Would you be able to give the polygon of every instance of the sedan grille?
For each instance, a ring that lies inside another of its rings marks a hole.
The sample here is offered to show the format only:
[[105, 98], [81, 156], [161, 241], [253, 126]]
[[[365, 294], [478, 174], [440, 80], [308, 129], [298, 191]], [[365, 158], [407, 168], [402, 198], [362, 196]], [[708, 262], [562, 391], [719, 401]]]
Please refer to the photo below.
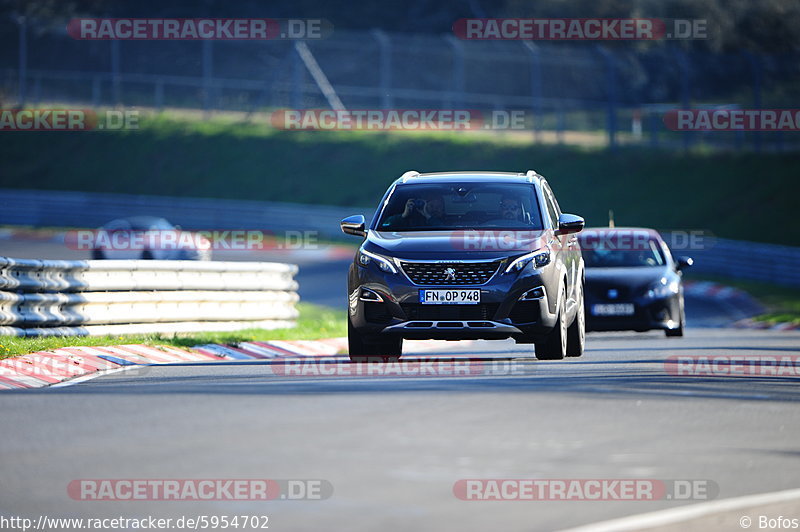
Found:
[[630, 288], [626, 286], [622, 286], [617, 283], [591, 281], [586, 283], [585, 290], [588, 293], [599, 299], [611, 301], [616, 300], [629, 300], [632, 296]]
[[401, 267], [414, 284], [421, 285], [458, 286], [463, 285], [480, 285], [486, 283], [499, 268], [501, 261], [494, 261], [490, 262], [460, 263], [449, 263], [445, 262], [435, 263], [401, 262]]

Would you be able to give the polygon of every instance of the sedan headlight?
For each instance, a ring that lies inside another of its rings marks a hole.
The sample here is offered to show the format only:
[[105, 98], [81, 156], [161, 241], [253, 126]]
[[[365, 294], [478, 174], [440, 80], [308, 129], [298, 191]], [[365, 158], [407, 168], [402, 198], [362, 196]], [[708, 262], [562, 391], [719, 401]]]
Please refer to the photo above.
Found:
[[657, 282], [650, 286], [646, 292], [645, 297], [652, 299], [669, 297], [670, 296], [679, 293], [679, 282], [677, 281], [668, 282], [666, 278], [662, 278]]
[[550, 248], [544, 248], [539, 250], [523, 255], [513, 260], [509, 265], [505, 271], [505, 273], [516, 272], [520, 271], [529, 264], [533, 264], [534, 268], [540, 268], [550, 263], [551, 257]]
[[357, 260], [360, 265], [365, 266], [369, 265], [370, 263], [374, 261], [382, 271], [389, 273], [396, 274], [397, 270], [390, 260], [381, 256], [367, 251], [363, 249], [359, 249]]

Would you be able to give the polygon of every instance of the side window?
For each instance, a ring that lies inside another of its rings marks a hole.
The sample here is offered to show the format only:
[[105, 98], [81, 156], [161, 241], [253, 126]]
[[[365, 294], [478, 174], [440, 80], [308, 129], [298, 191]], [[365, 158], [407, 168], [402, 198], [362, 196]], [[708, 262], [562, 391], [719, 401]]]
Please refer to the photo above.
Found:
[[545, 198], [545, 205], [547, 212], [548, 216], [550, 219], [552, 228], [557, 229], [558, 227], [558, 212], [553, 200], [552, 193], [549, 188], [550, 187], [545, 185], [543, 188], [543, 194]]
[[553, 191], [548, 187], [550, 191], [550, 196], [553, 203], [554, 207], [557, 217], [561, 214], [563, 213], [562, 212], [559, 205], [555, 195]]

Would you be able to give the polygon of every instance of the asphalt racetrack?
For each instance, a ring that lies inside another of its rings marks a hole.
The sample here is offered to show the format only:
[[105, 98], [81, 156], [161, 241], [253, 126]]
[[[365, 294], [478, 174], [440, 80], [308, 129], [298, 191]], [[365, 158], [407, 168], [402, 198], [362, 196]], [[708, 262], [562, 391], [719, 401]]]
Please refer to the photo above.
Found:
[[[736, 318], [735, 312], [712, 301], [687, 299], [688, 329], [685, 338], [665, 338], [663, 333], [591, 333], [583, 358], [538, 362], [530, 347], [503, 342], [444, 342], [434, 351], [419, 351], [409, 342], [403, 357], [453, 357], [479, 368], [467, 375], [285, 375], [274, 360], [164, 365], [106, 375], [70, 386], [0, 394], [0, 424], [3, 428], [0, 464], [0, 514], [33, 517], [172, 517], [208, 515], [268, 515], [271, 530], [554, 530], [689, 504], [704, 504], [703, 498], [648, 500], [461, 500], [453, 489], [463, 479], [637, 479], [705, 481], [715, 500], [795, 488], [800, 468], [799, 380], [796, 374], [748, 374], [746, 361], [736, 372], [731, 363], [751, 357], [797, 357], [800, 353], [800, 332], [744, 330], [717, 327]], [[332, 487], [332, 495], [322, 500], [220, 501], [101, 501], [76, 499], [67, 487], [77, 479], [251, 479], [322, 479]], [[301, 296], [309, 301], [343, 305], [345, 261], [301, 266]], [[701, 375], [679, 372], [680, 357], [717, 357], [714, 371]], [[796, 501], [783, 514], [800, 517]]]

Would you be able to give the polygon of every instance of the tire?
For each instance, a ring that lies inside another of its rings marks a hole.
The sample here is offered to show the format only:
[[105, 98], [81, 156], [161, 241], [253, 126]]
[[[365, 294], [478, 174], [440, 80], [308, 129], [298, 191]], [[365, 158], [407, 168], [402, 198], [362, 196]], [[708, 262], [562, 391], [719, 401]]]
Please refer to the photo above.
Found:
[[567, 343], [566, 356], [571, 357], [579, 357], [583, 355], [585, 344], [585, 309], [583, 293], [583, 282], [580, 282], [578, 286], [577, 303], [578, 307], [573, 322], [569, 327], [567, 333]]
[[535, 355], [537, 359], [544, 360], [558, 360], [562, 359], [566, 356], [567, 340], [567, 329], [565, 312], [566, 308], [566, 298], [565, 291], [563, 288], [559, 297], [558, 310], [558, 314], [555, 327], [547, 336], [545, 340], [535, 344]]
[[668, 337], [683, 337], [684, 333], [685, 318], [684, 301], [682, 295], [679, 302], [680, 311], [679, 322], [678, 328], [674, 329], [669, 329], [665, 330], [665, 335]]
[[385, 362], [399, 359], [402, 353], [402, 346], [403, 342], [402, 338], [374, 340], [366, 337], [355, 329], [348, 318], [348, 351], [351, 362]]

